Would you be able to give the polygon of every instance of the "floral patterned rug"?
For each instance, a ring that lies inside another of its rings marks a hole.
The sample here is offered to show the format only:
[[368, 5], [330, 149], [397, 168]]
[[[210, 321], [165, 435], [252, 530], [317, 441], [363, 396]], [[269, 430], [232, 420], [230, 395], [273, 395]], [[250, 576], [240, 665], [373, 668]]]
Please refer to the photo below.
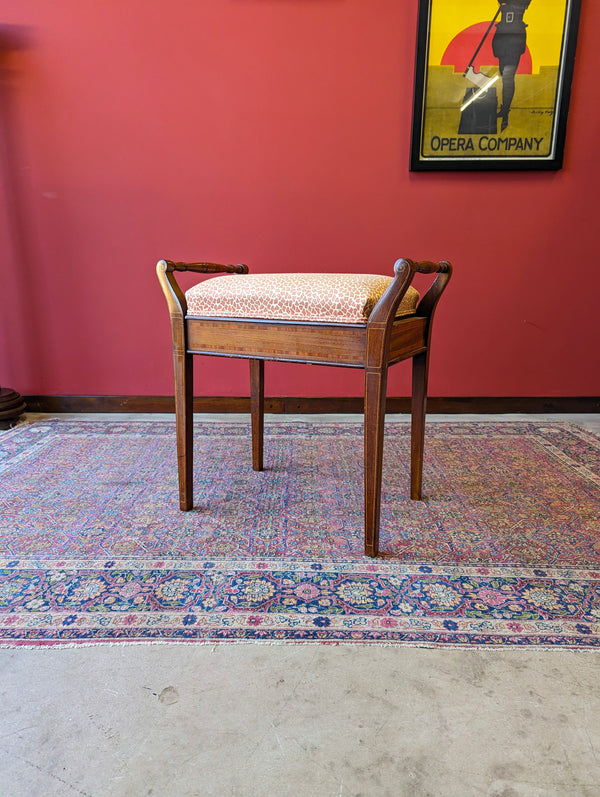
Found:
[[174, 423], [167, 421], [51, 420], [28, 422], [0, 434], [0, 646], [157, 641], [264, 641], [472, 646], [600, 647], [600, 438], [575, 426], [561, 423], [428, 423], [422, 503], [409, 500], [409, 424], [389, 421], [386, 428], [380, 559], [364, 558], [362, 547], [362, 424], [266, 421], [264, 473], [252, 472], [249, 423], [201, 421], [195, 426], [195, 508], [186, 514], [178, 511]]

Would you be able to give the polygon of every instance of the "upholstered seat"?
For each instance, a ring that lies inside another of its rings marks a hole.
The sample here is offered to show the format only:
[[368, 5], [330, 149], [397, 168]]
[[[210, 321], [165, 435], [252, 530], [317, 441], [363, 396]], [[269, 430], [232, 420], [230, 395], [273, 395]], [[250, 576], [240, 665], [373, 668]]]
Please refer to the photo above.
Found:
[[[369, 556], [378, 556], [384, 424], [388, 367], [411, 357], [413, 365], [410, 497], [421, 499], [424, 433], [431, 330], [435, 308], [453, 272], [449, 262], [398, 260], [394, 266], [394, 278], [374, 274], [320, 273], [248, 274], [248, 266], [160, 261], [156, 269], [170, 312], [173, 352], [180, 508], [187, 511], [193, 509], [193, 360], [195, 355], [248, 358], [250, 366], [250, 403], [252, 430], [252, 466], [255, 471], [263, 471], [264, 403], [264, 361], [278, 361], [323, 364], [363, 369], [365, 376], [364, 476], [365, 500], [364, 551]], [[175, 277], [175, 271], [216, 275], [183, 292]], [[422, 297], [411, 284], [416, 274], [436, 275]]]
[[[189, 317], [230, 317], [312, 322], [319, 323], [365, 324], [375, 306], [392, 281], [391, 277], [369, 274], [289, 273], [271, 274], [242, 274], [217, 277], [203, 281], [185, 292]], [[415, 288], [409, 286], [396, 312], [396, 317], [414, 314], [420, 295]]]

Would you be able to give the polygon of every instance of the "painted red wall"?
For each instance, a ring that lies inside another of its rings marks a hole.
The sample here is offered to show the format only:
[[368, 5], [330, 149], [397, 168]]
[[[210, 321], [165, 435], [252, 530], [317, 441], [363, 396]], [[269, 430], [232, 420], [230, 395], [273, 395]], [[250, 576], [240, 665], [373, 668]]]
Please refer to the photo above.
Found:
[[[172, 392], [168, 317], [153, 269], [159, 257], [248, 263], [253, 271], [341, 269], [390, 273], [397, 256], [453, 260], [456, 274], [437, 316], [431, 379], [431, 395], [600, 395], [598, 304], [600, 274], [597, 259], [600, 106], [598, 102], [597, 42], [600, 36], [600, 3], [584, 1], [563, 171], [552, 173], [412, 173], [408, 172], [417, 0], [132, 0], [55, 0], [2, 0], [0, 26], [4, 41], [17, 48], [4, 75], [3, 112], [10, 129], [9, 153], [2, 152], [0, 228], [3, 244], [0, 380], [23, 394], [167, 394]], [[360, 395], [363, 381], [358, 372], [309, 366], [273, 365], [266, 371], [270, 395]], [[211, 358], [199, 369], [198, 394], [247, 395], [246, 363]], [[401, 365], [391, 371], [390, 394], [408, 393], [408, 368]]]

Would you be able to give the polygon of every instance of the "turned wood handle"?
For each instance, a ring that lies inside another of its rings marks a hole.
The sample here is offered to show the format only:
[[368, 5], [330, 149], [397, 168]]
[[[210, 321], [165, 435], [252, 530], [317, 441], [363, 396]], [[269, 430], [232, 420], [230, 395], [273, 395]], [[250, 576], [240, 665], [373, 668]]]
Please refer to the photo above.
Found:
[[452, 265], [447, 261], [436, 262], [428, 261], [414, 261], [408, 258], [399, 258], [394, 265], [394, 271], [395, 277], [373, 310], [369, 319], [368, 326], [373, 328], [377, 323], [387, 326], [393, 321], [397, 309], [402, 299], [413, 280], [415, 273], [430, 274], [436, 275], [429, 289], [421, 299], [416, 310], [416, 315], [424, 315], [431, 318], [434, 308], [452, 273]]
[[427, 261], [423, 261], [413, 264], [414, 272], [437, 275], [426, 293], [422, 297], [416, 310], [416, 314], [428, 317], [430, 326], [436, 306], [452, 275], [453, 268], [450, 262], [441, 260], [438, 264]]
[[414, 272], [426, 274], [445, 273], [450, 273], [452, 269], [450, 263], [446, 261], [435, 262], [429, 261], [413, 261], [407, 258], [402, 258], [395, 262], [394, 270], [396, 274], [401, 269], [408, 265]]
[[248, 266], [244, 264], [230, 265], [217, 264], [215, 263], [197, 262], [191, 263], [178, 261], [162, 260], [166, 265], [166, 270], [168, 274], [174, 271], [188, 271], [200, 273], [234, 273], [243, 274], [248, 273]]

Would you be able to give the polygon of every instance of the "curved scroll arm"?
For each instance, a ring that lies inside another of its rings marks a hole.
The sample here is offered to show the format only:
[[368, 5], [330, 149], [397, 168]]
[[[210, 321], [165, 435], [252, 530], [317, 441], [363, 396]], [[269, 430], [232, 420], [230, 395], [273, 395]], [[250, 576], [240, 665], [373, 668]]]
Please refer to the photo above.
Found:
[[370, 315], [368, 325], [386, 323], [394, 318], [398, 307], [408, 288], [412, 283], [415, 273], [430, 274], [437, 274], [436, 278], [418, 304], [415, 314], [431, 318], [436, 305], [452, 274], [452, 267], [449, 262], [413, 261], [407, 258], [400, 258], [394, 265], [394, 279], [380, 299]]
[[248, 266], [244, 264], [232, 265], [226, 265], [202, 262], [192, 263], [171, 261], [163, 259], [158, 262], [156, 269], [160, 285], [167, 301], [171, 318], [183, 320], [187, 312], [187, 305], [184, 294], [177, 282], [174, 275], [175, 271], [184, 271], [213, 274], [218, 273], [229, 273], [244, 274], [248, 273]]
[[367, 325], [370, 329], [380, 326], [387, 326], [388, 322], [394, 318], [398, 307], [412, 281], [415, 272], [414, 263], [406, 258], [396, 261], [394, 268], [394, 278], [373, 309], [369, 317]]
[[[368, 341], [367, 346], [367, 363], [382, 364], [385, 359], [388, 345], [397, 309], [416, 273], [438, 274], [420, 301], [415, 311], [415, 315], [427, 318], [425, 337], [428, 346], [431, 329], [431, 323], [436, 305], [452, 274], [452, 267], [449, 262], [413, 261], [407, 258], [402, 258], [397, 260], [394, 266], [394, 278], [374, 308], [367, 322]], [[374, 342], [379, 338], [379, 344]]]

